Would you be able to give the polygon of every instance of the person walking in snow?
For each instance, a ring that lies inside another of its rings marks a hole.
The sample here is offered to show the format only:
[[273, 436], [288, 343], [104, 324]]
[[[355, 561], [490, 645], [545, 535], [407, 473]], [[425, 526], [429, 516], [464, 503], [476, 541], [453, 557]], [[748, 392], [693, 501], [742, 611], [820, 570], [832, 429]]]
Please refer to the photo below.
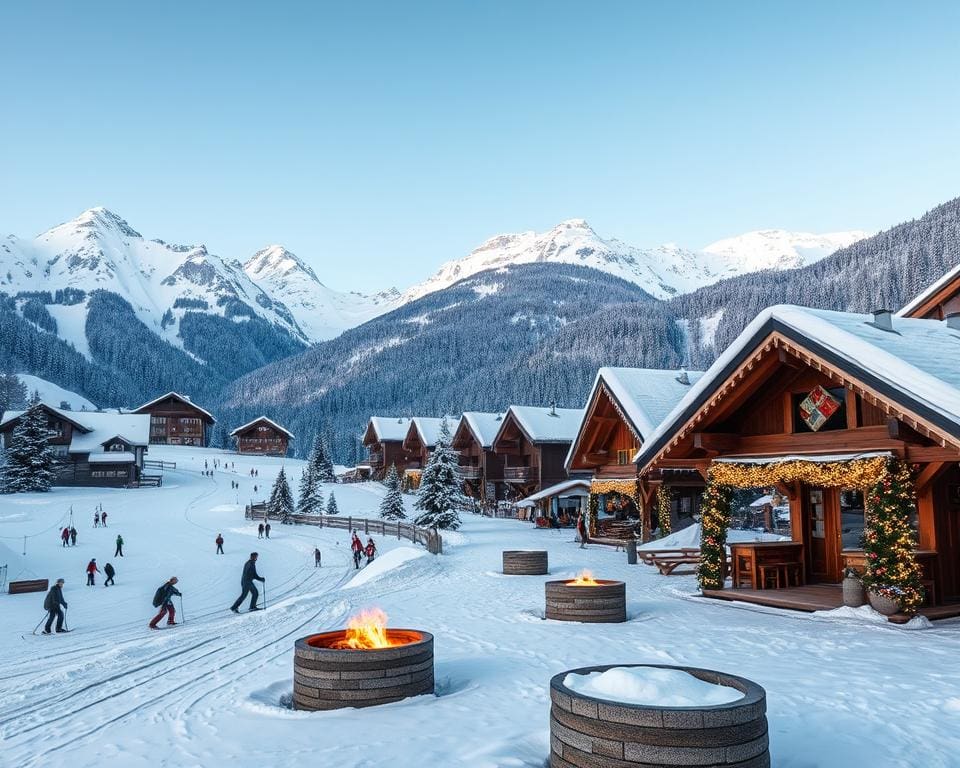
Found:
[[100, 515], [99, 511], [96, 511], [94, 515], [94, 527], [99, 529], [100, 525]]
[[264, 584], [265, 579], [257, 573], [256, 564], [258, 557], [258, 552], [252, 552], [249, 559], [245, 564], [242, 573], [241, 582], [242, 592], [240, 596], [229, 609], [235, 613], [239, 613], [238, 608], [248, 593], [250, 594], [250, 611], [260, 610], [257, 604], [259, 596], [259, 592], [255, 586], [254, 581], [259, 581]]
[[265, 536], [268, 540], [270, 538], [271, 524], [267, 522], [264, 529], [265, 531]]
[[115, 570], [111, 563], [106, 563], [104, 569], [104, 573], [107, 578], [105, 579], [104, 584], [105, 587], [115, 584], [114, 579], [115, 574]]
[[258, 526], [258, 538], [262, 539], [263, 538], [264, 530], [264, 523], [261, 522]]
[[586, 519], [584, 513], [582, 512], [578, 515], [577, 526], [577, 530], [580, 540], [580, 548], [585, 548], [588, 539], [588, 535], [586, 525]]
[[70, 531], [71, 546], [76, 546], [77, 535], [78, 533], [75, 527], [71, 526]]
[[116, 540], [115, 557], [119, 556], [122, 557], [123, 555], [123, 546], [124, 542], [122, 536], [118, 534]]
[[315, 547], [314, 555], [315, 559], [315, 568], [321, 567], [321, 552], [318, 547]]
[[363, 551], [363, 546], [356, 532], [354, 530], [351, 545], [355, 569], [359, 569], [361, 556]]
[[87, 586], [95, 586], [95, 574], [100, 572], [97, 566], [95, 557], [88, 564], [86, 568], [87, 580]]
[[208, 463], [206, 459], [205, 458], [204, 465], [205, 470], [209, 469], [208, 468]]
[[69, 546], [70, 531], [68, 527], [64, 527], [61, 533], [62, 548]]
[[216, 554], [224, 554], [223, 546], [224, 540], [222, 534], [218, 534], [218, 535], [215, 541], [217, 547]]
[[372, 563], [375, 557], [376, 551], [376, 547], [372, 537], [368, 537], [367, 543], [365, 549], [366, 559], [367, 557], [366, 566]]
[[104, 510], [101, 513], [101, 523], [102, 527], [107, 527], [107, 514]]
[[179, 579], [175, 576], [169, 579], [165, 584], [158, 588], [155, 594], [153, 604], [160, 609], [157, 615], [149, 622], [148, 627], [153, 630], [159, 630], [157, 625], [166, 614], [167, 618], [167, 626], [175, 626], [175, 608], [172, 599], [174, 595], [179, 596], [182, 594], [175, 587]]
[[56, 633], [62, 633], [68, 631], [63, 628], [64, 620], [64, 614], [62, 608], [69, 607], [63, 597], [62, 589], [65, 583], [63, 578], [58, 578], [54, 586], [49, 589], [44, 601], [44, 609], [48, 612], [48, 616], [43, 634], [51, 635], [51, 630], [54, 620], [56, 620]]

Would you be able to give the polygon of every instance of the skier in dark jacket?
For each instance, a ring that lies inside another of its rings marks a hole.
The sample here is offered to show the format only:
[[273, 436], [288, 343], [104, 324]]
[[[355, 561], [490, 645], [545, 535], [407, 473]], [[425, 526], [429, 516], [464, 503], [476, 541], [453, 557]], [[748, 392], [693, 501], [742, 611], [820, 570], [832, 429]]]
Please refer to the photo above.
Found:
[[224, 554], [223, 546], [224, 540], [222, 534], [218, 534], [218, 535], [215, 541], [217, 547], [216, 552], [218, 554]]
[[372, 538], [368, 536], [368, 540], [364, 550], [367, 559], [365, 564], [368, 565], [372, 563], [375, 557], [376, 551], [376, 547], [374, 542]]
[[107, 527], [107, 514], [104, 510], [104, 512], [101, 512], [101, 526], [103, 527]]
[[250, 596], [251, 594], [249, 611], [260, 610], [257, 604], [259, 593], [253, 582], [257, 580], [264, 584], [265, 579], [258, 574], [256, 568], [256, 564], [258, 557], [258, 552], [253, 552], [244, 566], [241, 580], [242, 592], [230, 609], [235, 613], [239, 613], [238, 608], [249, 592]]
[[167, 626], [176, 626], [175, 617], [175, 609], [172, 600], [172, 596], [182, 594], [174, 587], [178, 582], [177, 577], [171, 577], [159, 590], [154, 602], [159, 602], [159, 612], [149, 623], [149, 628], [155, 630], [159, 629], [157, 625], [164, 615], [167, 615]]
[[264, 530], [264, 525], [265, 524], [261, 523], [258, 526], [258, 538], [263, 538]]
[[56, 582], [54, 586], [49, 589], [44, 601], [44, 609], [49, 613], [46, 624], [42, 634], [51, 634], [51, 626], [56, 618], [56, 633], [62, 633], [68, 631], [63, 628], [64, 618], [64, 614], [61, 608], [67, 608], [68, 606], [63, 597], [62, 590], [64, 583], [64, 579], [60, 578]]
[[265, 537], [269, 539], [270, 538], [271, 524], [267, 522], [264, 529], [265, 531]]
[[123, 557], [123, 547], [124, 541], [121, 535], [118, 534], [116, 540], [115, 557], [118, 556]]
[[104, 582], [104, 586], [114, 585], [115, 570], [111, 563], [107, 563], [104, 568], [104, 573], [107, 577]]
[[315, 547], [314, 555], [315, 559], [315, 567], [321, 567], [321, 560], [322, 556], [319, 547]]
[[76, 528], [71, 526], [70, 533], [71, 545], [74, 546], [76, 545], [77, 536], [78, 532], [77, 532]]

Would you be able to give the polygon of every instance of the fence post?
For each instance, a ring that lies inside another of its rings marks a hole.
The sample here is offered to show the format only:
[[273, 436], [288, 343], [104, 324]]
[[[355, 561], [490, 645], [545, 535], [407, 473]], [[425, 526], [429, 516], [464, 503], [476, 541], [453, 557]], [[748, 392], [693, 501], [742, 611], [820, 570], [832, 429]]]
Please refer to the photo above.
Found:
[[320, 528], [323, 528], [323, 517], [322, 512], [318, 517], [318, 523]]
[[352, 516], [348, 517], [348, 530], [353, 531], [353, 525]]
[[369, 521], [368, 519], [364, 519], [364, 531], [365, 535], [369, 534]]
[[400, 540], [401, 538], [401, 534], [400, 523], [398, 520], [397, 525], [397, 539]]

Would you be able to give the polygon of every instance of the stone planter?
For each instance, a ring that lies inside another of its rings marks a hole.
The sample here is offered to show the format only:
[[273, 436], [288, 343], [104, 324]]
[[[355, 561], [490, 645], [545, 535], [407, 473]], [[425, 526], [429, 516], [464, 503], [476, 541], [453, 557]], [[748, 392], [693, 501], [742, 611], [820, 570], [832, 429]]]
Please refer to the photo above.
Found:
[[859, 579], [855, 577], [844, 577], [842, 584], [843, 606], [858, 607], [863, 606], [867, 602], [865, 590]]
[[[655, 766], [727, 766], [739, 768], [770, 768], [767, 728], [765, 690], [747, 679], [709, 670], [663, 665], [609, 665], [571, 670], [554, 676], [550, 682], [551, 708], [551, 768], [651, 768]], [[708, 682], [730, 686], [744, 693], [743, 698], [726, 704], [698, 707], [662, 707], [615, 702], [586, 696], [567, 688], [563, 682], [568, 673], [586, 674], [623, 666], [649, 666], [682, 670]]]
[[626, 621], [625, 594], [625, 583], [621, 581], [599, 580], [596, 586], [572, 586], [568, 581], [546, 581], [545, 586], [545, 618], [555, 620], [594, 623], [617, 623]]
[[883, 615], [890, 616], [899, 612], [899, 606], [898, 602], [880, 594], [870, 589], [868, 593], [869, 602], [872, 608]]
[[526, 550], [517, 551], [502, 551], [502, 565], [503, 573], [507, 575], [544, 575], [548, 573], [548, 551]]

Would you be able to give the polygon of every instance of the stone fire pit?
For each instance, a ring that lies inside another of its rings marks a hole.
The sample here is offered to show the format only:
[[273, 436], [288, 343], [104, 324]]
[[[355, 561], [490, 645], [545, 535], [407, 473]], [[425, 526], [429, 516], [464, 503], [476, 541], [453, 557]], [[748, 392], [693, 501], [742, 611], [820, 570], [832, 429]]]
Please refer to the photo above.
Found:
[[547, 551], [528, 550], [502, 551], [503, 573], [507, 575], [544, 575], [548, 573], [548, 555]]
[[327, 710], [348, 707], [366, 707], [398, 701], [405, 698], [434, 692], [434, 668], [433, 635], [424, 631], [405, 629], [381, 628], [381, 640], [390, 644], [386, 647], [344, 647], [350, 640], [351, 629], [316, 634], [296, 640], [294, 660], [294, 708], [302, 710]]
[[[550, 684], [551, 706], [551, 749], [550, 764], [552, 768], [617, 768], [663, 766], [727, 766], [739, 768], [770, 768], [768, 745], [765, 692], [762, 687], [746, 679], [709, 670], [661, 665], [610, 665], [576, 669], [553, 676]], [[565, 682], [568, 675], [584, 675], [616, 669], [642, 668], [683, 671], [702, 681], [735, 689], [743, 694], [742, 698], [722, 704], [678, 707], [627, 703], [585, 695], [568, 687]]]
[[549, 581], [545, 583], [545, 619], [591, 623], [617, 623], [626, 621], [626, 600], [625, 583], [621, 581], [603, 580], [594, 580], [587, 571], [572, 581]]

